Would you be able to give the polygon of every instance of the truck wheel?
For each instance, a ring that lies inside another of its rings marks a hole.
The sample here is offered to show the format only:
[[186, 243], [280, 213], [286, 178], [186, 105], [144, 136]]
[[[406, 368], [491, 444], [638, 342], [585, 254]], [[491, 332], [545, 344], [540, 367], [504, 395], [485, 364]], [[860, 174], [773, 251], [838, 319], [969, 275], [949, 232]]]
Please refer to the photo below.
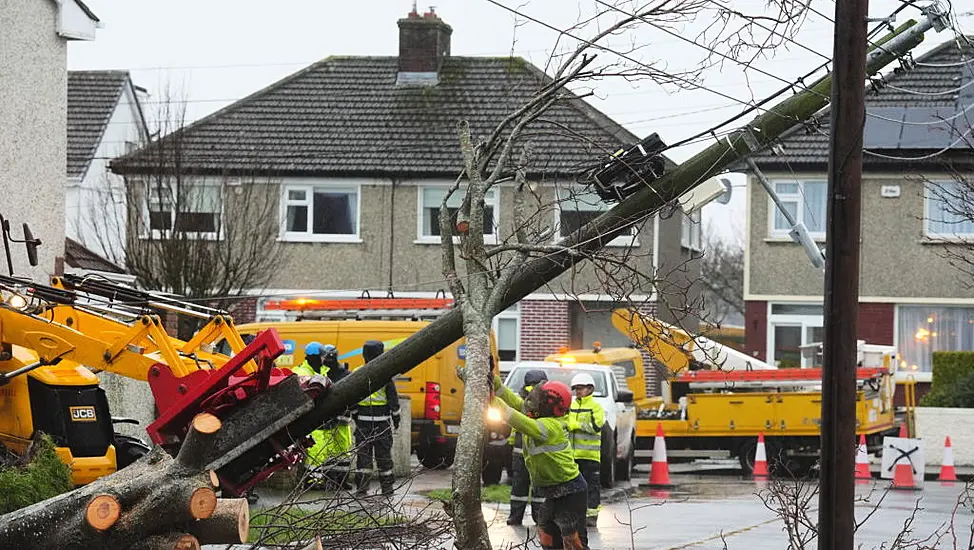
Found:
[[113, 442], [116, 452], [116, 460], [117, 468], [121, 469], [130, 465], [146, 454], [151, 450], [143, 441], [137, 438], [117, 433], [115, 433]]
[[757, 446], [757, 441], [753, 438], [748, 438], [743, 441], [738, 449], [738, 457], [740, 465], [744, 475], [748, 476], [752, 475], [754, 467], [754, 459]]
[[603, 489], [610, 489], [614, 487], [616, 478], [616, 446], [614, 434], [613, 432], [602, 431], [602, 444], [600, 468], [600, 481]]

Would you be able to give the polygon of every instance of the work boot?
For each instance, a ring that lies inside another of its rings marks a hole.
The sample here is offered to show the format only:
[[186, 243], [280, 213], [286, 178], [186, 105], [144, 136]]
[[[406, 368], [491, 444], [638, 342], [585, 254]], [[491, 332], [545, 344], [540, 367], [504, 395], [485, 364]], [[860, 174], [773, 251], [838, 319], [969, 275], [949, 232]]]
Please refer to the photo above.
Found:
[[513, 516], [509, 517], [506, 523], [511, 526], [521, 526], [522, 524], [522, 518]]
[[598, 517], [596, 516], [588, 516], [586, 519], [586, 525], [590, 527], [597, 527], [598, 521]]

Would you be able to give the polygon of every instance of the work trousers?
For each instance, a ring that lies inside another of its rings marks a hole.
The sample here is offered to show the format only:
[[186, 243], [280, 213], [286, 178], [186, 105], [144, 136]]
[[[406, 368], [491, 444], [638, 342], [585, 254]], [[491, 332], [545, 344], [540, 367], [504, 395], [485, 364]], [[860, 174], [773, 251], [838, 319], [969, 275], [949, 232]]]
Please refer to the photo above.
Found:
[[540, 545], [544, 549], [581, 550], [589, 550], [587, 530], [585, 518], [587, 496], [585, 491], [581, 491], [555, 498], [546, 498], [539, 511], [538, 532]]
[[510, 508], [511, 506], [510, 518], [519, 521], [523, 521], [524, 514], [528, 505], [531, 505], [531, 516], [535, 523], [538, 524], [538, 510], [544, 499], [539, 499], [536, 503], [531, 493], [530, 478], [524, 461], [523, 454], [519, 453], [514, 453], [512, 459], [512, 480]]
[[393, 440], [392, 422], [388, 421], [372, 422], [362, 421], [356, 423], [355, 435], [357, 460], [356, 468], [357, 478], [357, 488], [359, 492], [365, 492], [371, 480], [372, 460], [374, 456], [378, 476], [383, 494], [393, 493], [394, 487], [394, 478], [392, 454]]
[[586, 517], [597, 517], [600, 511], [600, 477], [601, 467], [598, 461], [579, 459], [575, 459], [581, 474], [588, 485], [587, 500], [587, 508]]

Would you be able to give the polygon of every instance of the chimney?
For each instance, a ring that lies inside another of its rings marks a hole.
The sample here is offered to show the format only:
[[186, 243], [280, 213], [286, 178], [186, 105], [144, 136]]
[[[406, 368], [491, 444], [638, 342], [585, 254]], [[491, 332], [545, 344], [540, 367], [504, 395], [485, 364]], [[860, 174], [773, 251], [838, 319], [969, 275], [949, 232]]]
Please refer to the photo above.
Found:
[[404, 18], [397, 20], [400, 31], [398, 84], [436, 84], [438, 73], [445, 58], [449, 56], [452, 28], [437, 16], [433, 9], [421, 15], [417, 11], [414, 3], [413, 10]]

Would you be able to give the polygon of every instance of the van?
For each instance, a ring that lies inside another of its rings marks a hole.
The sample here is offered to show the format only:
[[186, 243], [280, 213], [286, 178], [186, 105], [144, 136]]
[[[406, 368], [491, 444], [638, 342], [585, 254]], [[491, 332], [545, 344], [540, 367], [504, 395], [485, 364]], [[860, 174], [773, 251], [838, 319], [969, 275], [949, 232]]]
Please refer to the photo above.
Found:
[[[422, 465], [428, 468], [448, 467], [453, 463], [463, 404], [463, 384], [456, 375], [456, 367], [465, 365], [466, 348], [463, 337], [395, 379], [398, 393], [410, 397], [412, 420], [411, 429], [412, 449]], [[339, 361], [354, 370], [363, 365], [362, 346], [366, 340], [381, 340], [387, 351], [428, 325], [431, 321], [415, 320], [369, 320], [344, 319], [337, 320], [277, 321], [237, 325], [238, 332], [245, 337], [270, 328], [276, 329], [285, 346], [285, 352], [276, 359], [276, 366], [288, 368], [300, 365], [304, 360], [304, 347], [312, 341], [335, 345], [339, 352]], [[499, 363], [494, 335], [491, 333], [491, 349], [495, 364]]]

